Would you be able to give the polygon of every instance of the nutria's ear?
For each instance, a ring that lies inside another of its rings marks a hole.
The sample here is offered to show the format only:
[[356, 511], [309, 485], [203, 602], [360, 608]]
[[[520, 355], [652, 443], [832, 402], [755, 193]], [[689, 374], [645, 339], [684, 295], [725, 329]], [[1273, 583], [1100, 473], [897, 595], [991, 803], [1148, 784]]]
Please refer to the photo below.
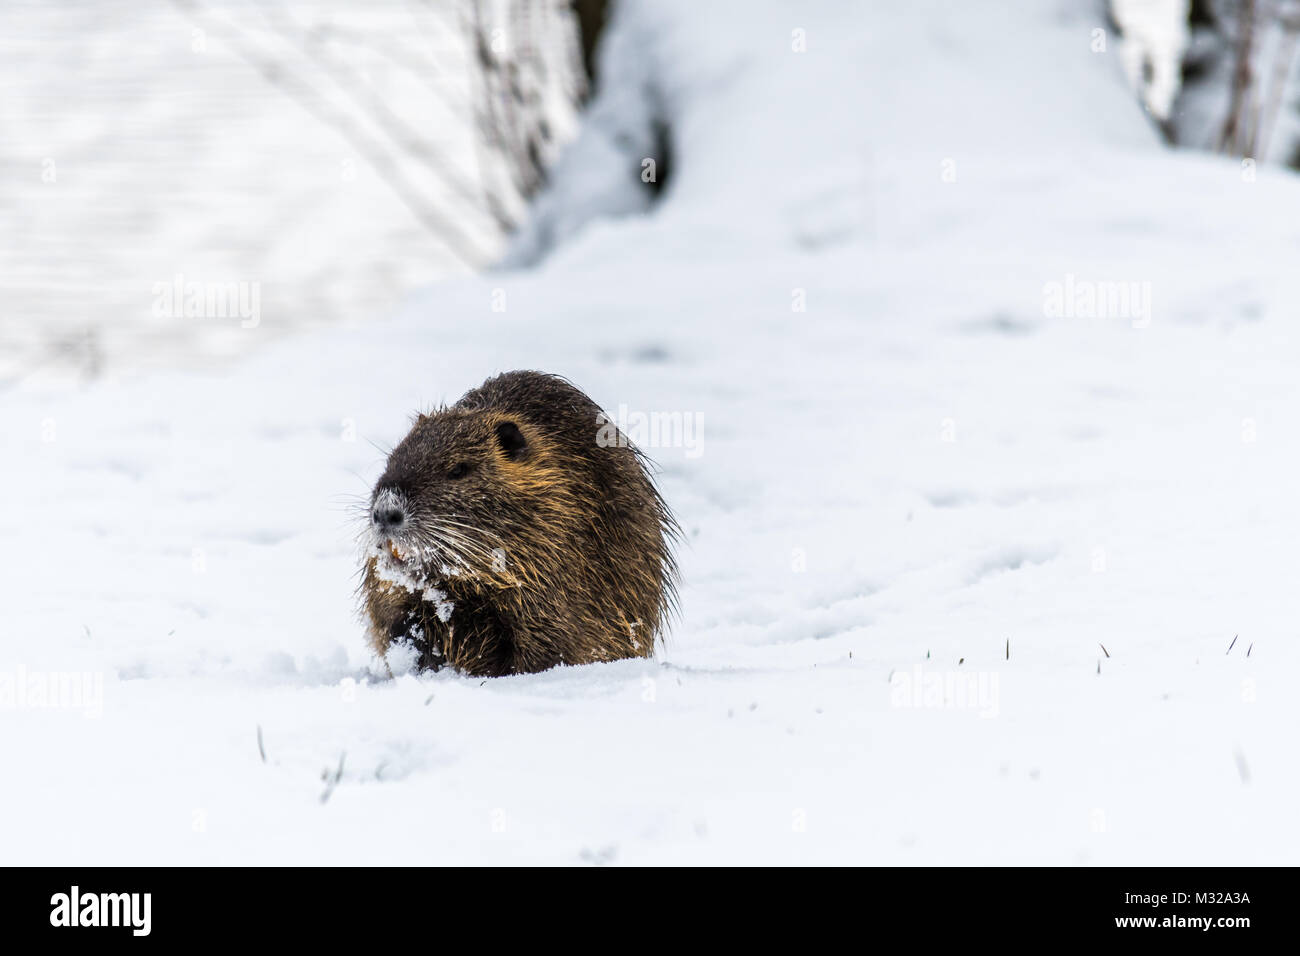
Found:
[[523, 457], [527, 451], [527, 440], [522, 432], [515, 423], [507, 421], [497, 425], [495, 431], [498, 443], [507, 458], [513, 460], [517, 460]]

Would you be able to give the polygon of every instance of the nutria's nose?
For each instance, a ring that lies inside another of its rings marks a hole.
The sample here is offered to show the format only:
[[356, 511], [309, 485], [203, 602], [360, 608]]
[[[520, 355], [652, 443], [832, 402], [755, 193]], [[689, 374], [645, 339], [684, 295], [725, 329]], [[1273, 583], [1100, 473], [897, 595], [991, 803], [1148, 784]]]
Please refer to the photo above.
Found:
[[372, 512], [372, 521], [378, 531], [385, 534], [395, 532], [401, 528], [405, 520], [405, 514], [401, 508], [391, 504], [376, 506]]

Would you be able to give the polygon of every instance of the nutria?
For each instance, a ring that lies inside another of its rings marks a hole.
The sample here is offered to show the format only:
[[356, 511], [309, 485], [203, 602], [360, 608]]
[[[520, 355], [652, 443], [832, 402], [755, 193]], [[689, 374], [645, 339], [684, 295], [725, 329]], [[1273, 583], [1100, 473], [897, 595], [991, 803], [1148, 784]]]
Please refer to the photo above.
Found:
[[534, 371], [514, 371], [491, 378], [452, 405], [418, 417], [408, 435], [394, 449], [370, 499], [362, 593], [372, 647], [384, 658], [394, 644], [411, 646], [420, 671], [447, 665], [469, 675], [494, 676], [541, 671], [552, 667], [651, 655], [676, 604], [677, 571], [672, 551], [680, 530], [648, 473], [644, 457], [581, 390], [563, 378]]

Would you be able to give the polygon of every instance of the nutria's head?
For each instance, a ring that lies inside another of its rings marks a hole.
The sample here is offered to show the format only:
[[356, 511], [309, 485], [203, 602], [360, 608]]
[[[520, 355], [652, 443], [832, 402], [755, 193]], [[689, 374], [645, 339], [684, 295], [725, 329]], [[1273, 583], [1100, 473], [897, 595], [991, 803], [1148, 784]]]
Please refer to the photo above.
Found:
[[521, 528], [551, 508], [539, 509], [538, 497], [557, 498], [552, 494], [542, 495], [554, 487], [557, 462], [548, 441], [527, 421], [495, 411], [452, 408], [419, 417], [409, 434], [391, 453], [385, 471], [372, 492], [369, 514], [370, 551], [390, 578], [417, 587], [461, 576], [502, 575]]

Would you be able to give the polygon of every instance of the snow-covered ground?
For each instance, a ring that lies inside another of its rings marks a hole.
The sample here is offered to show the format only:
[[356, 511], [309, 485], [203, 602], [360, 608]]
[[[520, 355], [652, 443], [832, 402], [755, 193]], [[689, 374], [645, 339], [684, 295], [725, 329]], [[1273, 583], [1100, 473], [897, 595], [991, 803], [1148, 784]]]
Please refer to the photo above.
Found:
[[[1296, 667], [1300, 332], [1300, 178], [1158, 147], [1111, 53], [1089, 51], [1100, 16], [1067, 2], [939, 4], [700, 5], [674, 0], [629, 17], [677, 129], [675, 180], [651, 216], [587, 222], [535, 270], [500, 272], [434, 286], [390, 319], [276, 342], [229, 370], [174, 372], [73, 390], [26, 384], [0, 400], [4, 559], [0, 625], [0, 743], [11, 778], [0, 804], [0, 847], [9, 863], [934, 863], [1151, 864], [1295, 863], [1300, 841], [1296, 694], [1285, 684]], [[444, 674], [379, 679], [355, 614], [355, 511], [415, 411], [516, 366], [567, 374], [612, 413], [678, 413], [697, 430], [648, 448], [685, 533], [681, 617], [659, 657], [485, 681]], [[82, 706], [43, 707], [33, 694], [64, 675]], [[578, 189], [584, 169], [576, 160], [558, 167], [555, 190]], [[1125, 289], [1107, 314], [1087, 295]]]

